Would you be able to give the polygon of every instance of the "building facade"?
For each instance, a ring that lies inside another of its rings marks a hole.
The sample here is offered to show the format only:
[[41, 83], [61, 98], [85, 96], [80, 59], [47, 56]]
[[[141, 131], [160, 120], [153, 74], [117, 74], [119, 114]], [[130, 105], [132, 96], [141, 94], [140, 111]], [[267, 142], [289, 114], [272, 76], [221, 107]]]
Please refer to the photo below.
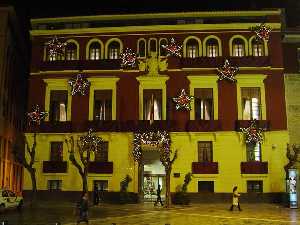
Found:
[[[234, 186], [238, 186], [240, 191], [249, 196], [258, 192], [270, 199], [285, 191], [285, 173], [283, 167], [287, 162], [285, 155], [288, 138], [284, 91], [283, 61], [281, 42], [281, 10], [269, 11], [246, 11], [169, 13], [95, 16], [31, 19], [32, 58], [28, 102], [29, 109], [37, 104], [49, 114], [37, 131], [36, 163], [38, 193], [49, 195], [52, 190], [65, 196], [82, 190], [82, 183], [79, 173], [69, 160], [69, 155], [65, 139], [73, 135], [75, 139], [84, 134], [91, 128], [104, 140], [102, 151], [94, 155], [89, 169], [88, 184], [89, 192], [99, 186], [108, 193], [120, 192], [120, 183], [128, 173], [132, 178], [127, 191], [138, 193], [146, 199], [150, 199], [159, 182], [165, 190], [165, 171], [159, 160], [158, 146], [151, 145], [151, 140], [141, 142], [142, 162], [136, 162], [133, 154], [135, 133], [165, 132], [170, 135], [172, 151], [178, 150], [178, 157], [174, 162], [171, 177], [171, 192], [175, 192], [183, 183], [185, 174], [192, 171], [193, 177], [187, 191], [196, 198], [211, 193], [217, 197], [231, 193]], [[248, 145], [240, 128], [249, 128], [252, 120], [255, 120], [259, 127], [263, 129], [264, 142]], [[89, 80], [90, 86], [87, 94], [83, 96], [73, 95], [68, 81], [79, 73]], [[219, 80], [218, 68], [224, 65], [226, 58], [232, 65], [240, 67], [234, 83], [229, 80]], [[178, 97], [183, 89], [194, 98], [191, 102], [191, 110], [177, 110], [173, 98]], [[120, 56], [128, 47], [137, 54], [138, 62], [135, 67], [122, 67]], [[258, 42], [252, 28], [263, 23], [272, 28], [269, 41]], [[67, 46], [62, 54], [49, 54], [46, 43], [55, 36]], [[171, 44], [172, 37], [182, 48], [181, 56], [169, 56], [164, 46]], [[24, 178], [24, 190], [31, 190], [30, 175], [25, 171]], [[29, 126], [26, 135], [31, 144], [34, 131]]]
[[[0, 7], [1, 26], [0, 27], [0, 187], [9, 189], [21, 193], [22, 189], [23, 169], [21, 165], [15, 161], [12, 151], [15, 143], [20, 143], [23, 141], [19, 140], [23, 131], [23, 123], [26, 107], [26, 86], [28, 71], [28, 58], [26, 48], [24, 35], [20, 35], [20, 29], [14, 9], [11, 7]], [[21, 143], [20, 148], [24, 148]]]

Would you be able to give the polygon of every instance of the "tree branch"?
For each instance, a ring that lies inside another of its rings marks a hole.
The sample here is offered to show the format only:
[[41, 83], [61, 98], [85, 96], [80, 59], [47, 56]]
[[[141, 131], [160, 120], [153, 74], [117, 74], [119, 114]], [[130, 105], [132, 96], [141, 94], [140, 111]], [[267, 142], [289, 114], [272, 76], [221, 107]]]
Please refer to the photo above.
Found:
[[[84, 172], [82, 168], [78, 162], [77, 161], [75, 157], [74, 144], [74, 140], [72, 135], [69, 140], [65, 139], [65, 143], [66, 142], [69, 154], [69, 159], [72, 163], [75, 166], [82, 177], [84, 176]], [[70, 147], [69, 145], [70, 143]]]

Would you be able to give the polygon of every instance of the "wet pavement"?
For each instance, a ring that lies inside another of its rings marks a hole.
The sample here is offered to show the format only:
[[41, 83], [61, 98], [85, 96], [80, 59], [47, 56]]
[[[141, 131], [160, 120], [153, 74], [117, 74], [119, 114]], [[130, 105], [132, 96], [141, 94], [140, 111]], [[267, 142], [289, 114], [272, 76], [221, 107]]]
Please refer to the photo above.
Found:
[[[188, 206], [172, 206], [169, 210], [159, 206], [155, 207], [150, 203], [144, 203], [142, 204], [116, 205], [108, 204], [103, 204], [91, 207], [89, 211], [90, 225], [110, 225], [114, 224], [119, 225], [163, 225], [167, 224], [174, 225], [192, 225], [196, 224], [211, 225], [267, 225], [273, 224], [277, 225], [300, 224], [300, 209], [291, 209], [275, 204], [243, 204], [241, 213], [237, 210], [232, 212], [228, 210], [230, 205], [226, 204], [192, 204]], [[25, 207], [21, 213], [14, 211], [8, 211], [0, 213], [0, 225], [2, 221], [7, 221], [7, 225], [55, 225], [60, 223], [62, 225], [75, 225], [76, 218], [75, 213], [75, 203], [66, 203], [44, 202], [38, 204], [37, 208], [33, 209], [29, 207]]]

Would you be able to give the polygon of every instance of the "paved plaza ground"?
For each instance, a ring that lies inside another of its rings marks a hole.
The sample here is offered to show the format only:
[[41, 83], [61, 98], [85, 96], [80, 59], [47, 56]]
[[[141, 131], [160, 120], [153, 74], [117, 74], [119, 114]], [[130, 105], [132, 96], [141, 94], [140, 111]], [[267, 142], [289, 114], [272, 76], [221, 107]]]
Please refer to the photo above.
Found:
[[[229, 211], [230, 203], [226, 204], [192, 204], [188, 206], [172, 206], [169, 210], [159, 206], [155, 207], [150, 203], [142, 203], [140, 204], [117, 205], [107, 204], [103, 204], [91, 207], [89, 213], [90, 225], [110, 225], [114, 224], [119, 225], [163, 225], [167, 224], [174, 225], [192, 225], [196, 224], [211, 225], [267, 225], [274, 224], [279, 225], [300, 224], [300, 209], [291, 209], [275, 204], [242, 204], [243, 211]], [[62, 225], [74, 225], [76, 220], [74, 213], [74, 204], [65, 202], [65, 203], [44, 202], [40, 203], [36, 209], [32, 209], [26, 206], [21, 214], [15, 211], [7, 211], [0, 214], [0, 225], [2, 221], [7, 221], [9, 225], [55, 225], [58, 221]]]

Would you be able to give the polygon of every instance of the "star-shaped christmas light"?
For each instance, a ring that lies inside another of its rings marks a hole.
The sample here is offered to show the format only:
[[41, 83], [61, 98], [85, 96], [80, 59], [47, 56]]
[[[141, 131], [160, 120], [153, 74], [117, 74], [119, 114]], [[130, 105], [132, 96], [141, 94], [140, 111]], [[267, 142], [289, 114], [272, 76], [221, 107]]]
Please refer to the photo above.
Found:
[[47, 50], [50, 56], [53, 56], [59, 54], [57, 55], [61, 55], [64, 54], [65, 48], [67, 44], [66, 42], [60, 42], [56, 36], [54, 36], [51, 40], [45, 43], [45, 44], [47, 48]]
[[48, 114], [48, 112], [46, 112], [40, 111], [39, 105], [36, 105], [33, 109], [33, 111], [28, 113], [27, 114], [27, 115], [29, 119], [29, 125], [34, 124], [40, 125], [41, 121], [45, 119], [45, 118]]
[[258, 26], [254, 27], [254, 31], [256, 34], [258, 40], [264, 40], [268, 41], [270, 36], [271, 28], [265, 25], [266, 24], [261, 24]]
[[84, 79], [82, 74], [77, 74], [77, 76], [73, 78], [71, 78], [68, 82], [70, 85], [72, 90], [71, 91], [72, 96], [73, 96], [77, 93], [78, 93], [82, 96], [84, 96], [85, 95], [87, 90], [90, 85], [90, 83], [85, 77]]
[[136, 63], [136, 55], [130, 48], [126, 48], [124, 52], [120, 54], [121, 60], [122, 58], [121, 67], [125, 67], [127, 66], [131, 67], [135, 67]]
[[176, 110], [183, 109], [187, 110], [191, 110], [191, 100], [195, 97], [187, 95], [184, 89], [183, 90], [182, 88], [181, 93], [178, 97], [173, 97], [173, 100], [176, 104]]
[[83, 136], [79, 137], [79, 141], [82, 148], [80, 148], [86, 150], [99, 151], [100, 149], [101, 145], [103, 141], [101, 137], [99, 137], [94, 134], [92, 129], [90, 128], [87, 134]]
[[228, 60], [226, 59], [224, 64], [223, 66], [218, 68], [217, 70], [219, 73], [219, 80], [227, 79], [228, 80], [234, 82], [236, 81], [235, 76], [239, 69], [238, 67], [232, 66], [230, 64]]
[[266, 130], [262, 128], [259, 128], [257, 124], [257, 120], [252, 120], [250, 126], [246, 128], [240, 128], [240, 129], [245, 135], [245, 142], [248, 143], [256, 144], [257, 143], [262, 143], [263, 141], [263, 136], [262, 132]]
[[172, 56], [170, 55], [181, 57], [181, 52], [182, 46], [176, 44], [175, 40], [176, 39], [172, 38], [171, 37], [170, 44], [164, 45], [161, 46], [166, 49], [167, 53], [167, 56]]

